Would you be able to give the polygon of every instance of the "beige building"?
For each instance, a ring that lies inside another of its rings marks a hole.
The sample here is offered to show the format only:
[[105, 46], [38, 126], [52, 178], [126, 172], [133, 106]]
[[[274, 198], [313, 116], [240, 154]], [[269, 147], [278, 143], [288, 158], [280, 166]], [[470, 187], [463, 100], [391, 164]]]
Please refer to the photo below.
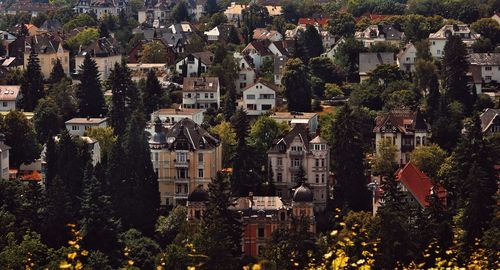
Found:
[[80, 72], [84, 60], [86, 55], [90, 54], [91, 58], [96, 62], [100, 75], [100, 79], [103, 81], [107, 80], [115, 64], [121, 62], [121, 56], [117, 42], [111, 38], [99, 38], [84, 49], [81, 50], [75, 58], [76, 66], [76, 70]]
[[0, 168], [1, 178], [5, 180], [9, 180], [9, 150], [12, 148], [4, 144], [5, 139], [5, 135], [0, 133]]
[[305, 181], [312, 191], [313, 195], [314, 208], [318, 210], [322, 209], [326, 206], [328, 185], [328, 181], [330, 162], [330, 148], [326, 141], [318, 135], [312, 139], [305, 124], [297, 124], [290, 132], [276, 142], [268, 152], [268, 158], [269, 166], [276, 187], [277, 193], [283, 200], [288, 201], [292, 199], [292, 193], [302, 180], [299, 178], [304, 177]]
[[[58, 58], [62, 65], [64, 72], [69, 75], [70, 71], [69, 66], [69, 51], [64, 49], [61, 42], [56, 37], [49, 34], [42, 34], [40, 35], [36, 35], [32, 37], [33, 43], [35, 46], [35, 50], [38, 55], [41, 71], [44, 77], [47, 78], [49, 77], [53, 67]], [[25, 48], [24, 59], [24, 68], [27, 68], [29, 57], [31, 50], [31, 44], [27, 44]]]
[[161, 196], [161, 205], [174, 205], [181, 204], [185, 205], [189, 194], [201, 185], [206, 189], [212, 178], [216, 178], [216, 173], [222, 169], [221, 157], [222, 153], [219, 141], [196, 123], [190, 119], [186, 118], [178, 122], [169, 128], [165, 128], [159, 118], [155, 119], [155, 129], [149, 141], [153, 166], [158, 176], [159, 189]]

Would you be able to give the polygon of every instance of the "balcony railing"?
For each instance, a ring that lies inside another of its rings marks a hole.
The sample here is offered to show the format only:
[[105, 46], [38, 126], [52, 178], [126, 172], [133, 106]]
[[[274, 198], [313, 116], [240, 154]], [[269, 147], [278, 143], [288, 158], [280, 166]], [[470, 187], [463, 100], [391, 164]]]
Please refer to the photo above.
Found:
[[291, 157], [292, 156], [297, 156], [301, 157], [305, 154], [304, 153], [303, 151], [292, 150], [291, 149], [289, 153]]
[[185, 168], [189, 166], [190, 159], [189, 161], [189, 159], [185, 160], [181, 160], [175, 159], [174, 160], [175, 167], [183, 167]]

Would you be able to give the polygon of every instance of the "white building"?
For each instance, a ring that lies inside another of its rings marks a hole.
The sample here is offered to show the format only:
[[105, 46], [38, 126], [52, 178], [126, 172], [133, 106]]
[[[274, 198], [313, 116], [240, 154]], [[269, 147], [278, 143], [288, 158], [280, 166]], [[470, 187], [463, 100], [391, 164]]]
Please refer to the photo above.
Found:
[[259, 70], [264, 61], [266, 57], [272, 58], [274, 54], [270, 51], [269, 46], [271, 42], [267, 40], [260, 40], [258, 41], [253, 41], [248, 44], [242, 51], [241, 53], [250, 56], [252, 59], [253, 64], [256, 70]]
[[235, 81], [236, 91], [240, 93], [248, 86], [254, 83], [256, 78], [256, 72], [253, 64], [253, 60], [250, 56], [241, 54], [237, 52], [234, 53], [234, 58], [237, 63], [238, 67], [238, 77]]
[[370, 25], [362, 31], [355, 32], [355, 39], [361, 41], [365, 47], [370, 47], [378, 43], [386, 43], [391, 44], [397, 46], [401, 43], [404, 38], [404, 33], [396, 29], [391, 25], [379, 24], [381, 25]]
[[71, 135], [78, 136], [83, 136], [86, 130], [96, 127], [106, 127], [107, 125], [107, 118], [74, 118], [65, 122], [65, 124], [66, 128]]
[[282, 85], [282, 79], [286, 63], [288, 59], [286, 56], [278, 56], [274, 57], [274, 74], [273, 72], [274, 78], [274, 84], [280, 86]]
[[126, 8], [126, 3], [129, 1], [117, 0], [79, 0], [77, 4], [74, 8], [77, 14], [83, 13], [87, 13], [91, 12], [95, 14], [97, 18], [101, 18], [108, 15], [117, 16], [119, 15], [120, 11]]
[[378, 153], [381, 140], [387, 140], [396, 146], [396, 154], [395, 161], [402, 166], [410, 161], [410, 154], [416, 147], [427, 144], [430, 135], [429, 128], [419, 110], [415, 112], [408, 110], [393, 110], [389, 112], [381, 115], [376, 118], [376, 125], [373, 131], [375, 133], [376, 143], [376, 152]]
[[5, 135], [4, 134], [0, 134], [0, 162], [1, 178], [5, 180], [9, 180], [9, 150], [12, 148], [4, 144], [5, 139]]
[[275, 112], [269, 116], [279, 123], [285, 122], [292, 127], [298, 124], [305, 124], [309, 129], [309, 134], [315, 134], [317, 130], [319, 124], [318, 113], [298, 112]]
[[410, 72], [411, 70], [411, 72], [415, 71], [415, 69], [416, 55], [417, 51], [415, 47], [412, 43], [409, 43], [405, 45], [405, 47], [397, 54], [396, 58], [398, 67], [403, 71]]
[[184, 78], [182, 91], [183, 99], [182, 107], [190, 109], [206, 109], [210, 107], [217, 109], [220, 107], [220, 90], [219, 79], [216, 77], [187, 77], [189, 78]]
[[76, 68], [77, 72], [81, 71], [81, 68], [86, 55], [90, 54], [91, 58], [96, 62], [97, 66], [100, 76], [101, 81], [106, 81], [110, 74], [116, 63], [121, 63], [121, 55], [118, 48], [118, 45], [114, 39], [110, 38], [99, 38], [99, 39], [90, 44], [86, 48], [81, 50], [75, 58]]
[[247, 87], [243, 92], [243, 108], [247, 111], [248, 115], [259, 115], [264, 114], [275, 108], [276, 104], [276, 95], [277, 87], [271, 83], [270, 83], [261, 80], [256, 83]]
[[92, 165], [95, 166], [99, 163], [101, 162], [101, 148], [99, 142], [95, 139], [85, 136], [83, 136], [79, 138], [84, 141], [87, 145], [87, 150], [92, 161]]
[[268, 40], [272, 42], [279, 41], [283, 39], [283, 36], [278, 31], [274, 30], [269, 30], [266, 28], [257, 28], [255, 29], [254, 29], [252, 38], [255, 40]]
[[19, 99], [20, 85], [0, 85], [0, 111], [4, 111], [7, 112], [12, 110], [16, 110], [16, 103]]
[[155, 119], [157, 116], [162, 122], [166, 123], [175, 124], [183, 119], [187, 118], [199, 125], [201, 125], [203, 121], [203, 109], [193, 109], [181, 108], [177, 109], [171, 108], [167, 108], [165, 109], [161, 109], [156, 111], [151, 114], [151, 119]]
[[324, 209], [327, 200], [329, 168], [330, 164], [329, 158], [330, 148], [326, 141], [319, 136], [311, 137], [305, 124], [295, 125], [293, 129], [275, 143], [268, 152], [268, 160], [276, 189], [277, 195], [287, 202], [292, 199], [292, 189], [297, 187], [297, 182], [302, 170], [305, 178], [305, 183], [309, 186], [313, 193], [313, 202], [316, 210]]
[[206, 51], [208, 52], [200, 52], [188, 54], [187, 56], [180, 60], [175, 64], [176, 68], [176, 71], [184, 77], [198, 77], [202, 74], [207, 72], [209, 67], [213, 64], [214, 58], [214, 53]]
[[436, 58], [440, 58], [444, 56], [444, 48], [448, 37], [452, 35], [459, 36], [469, 49], [473, 43], [479, 39], [480, 39], [480, 35], [474, 32], [465, 24], [454, 24], [452, 25], [444, 25], [441, 29], [434, 33], [429, 34], [430, 50], [432, 56]]
[[478, 82], [475, 84], [477, 93], [482, 93], [482, 83], [489, 83], [493, 81], [500, 82], [500, 53], [473, 53], [468, 55], [469, 67], [469, 71], [473, 78], [474, 82]]

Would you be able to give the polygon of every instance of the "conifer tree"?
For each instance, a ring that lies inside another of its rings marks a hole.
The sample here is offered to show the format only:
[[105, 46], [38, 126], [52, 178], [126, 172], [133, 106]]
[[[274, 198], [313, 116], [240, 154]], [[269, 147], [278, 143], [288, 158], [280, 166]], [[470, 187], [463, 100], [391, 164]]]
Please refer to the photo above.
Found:
[[66, 75], [64, 71], [63, 67], [59, 58], [57, 58], [56, 62], [53, 67], [48, 80], [51, 84], [55, 84], [60, 82], [62, 79], [66, 78]]
[[33, 39], [31, 43], [31, 48], [27, 66], [25, 71], [23, 75], [21, 86], [21, 98], [19, 101], [19, 106], [25, 111], [32, 112], [35, 108], [39, 99], [43, 98], [45, 94], [44, 92], [43, 77], [40, 66], [39, 61], [38, 55], [36, 51], [35, 45]]
[[146, 85], [145, 86], [142, 93], [142, 97], [144, 112], [148, 120], [150, 117], [151, 113], [160, 108], [161, 104], [162, 94], [162, 89], [154, 71], [150, 70], [147, 75]]
[[46, 188], [46, 197], [45, 206], [43, 210], [42, 233], [42, 238], [44, 243], [51, 247], [58, 248], [64, 245], [66, 245], [71, 236], [68, 229], [67, 224], [75, 222], [72, 211], [76, 210], [71, 206], [71, 196], [65, 184], [60, 177], [55, 176]]
[[109, 188], [113, 210], [118, 220], [120, 218], [125, 229], [130, 228], [127, 220], [123, 220], [131, 206], [131, 202], [127, 196], [129, 196], [129, 184], [126, 179], [127, 175], [126, 164], [125, 152], [123, 148], [123, 138], [120, 136], [113, 145], [110, 153], [108, 157], [106, 172], [105, 171], [106, 184]]
[[100, 38], [109, 38], [110, 36], [107, 24], [105, 22], [101, 22], [101, 24], [99, 26], [99, 34]]
[[228, 177], [219, 172], [209, 185], [209, 199], [204, 217], [201, 231], [197, 236], [195, 242], [202, 253], [208, 257], [205, 263], [207, 269], [218, 269], [225, 270], [236, 269], [238, 266], [237, 258], [241, 255], [241, 235], [242, 233], [238, 213], [230, 209], [233, 203], [230, 183]]
[[83, 238], [82, 243], [85, 247], [91, 250], [98, 250], [107, 254], [111, 253], [112, 251], [116, 250], [118, 244], [117, 237], [118, 223], [114, 218], [111, 202], [109, 197], [105, 192], [104, 183], [98, 180], [93, 174], [93, 168], [91, 163], [88, 163], [85, 170], [84, 184], [84, 188], [82, 196], [80, 213], [82, 217], [79, 222]]
[[110, 115], [110, 123], [113, 128], [115, 135], [121, 135], [125, 132], [126, 126], [127, 113], [126, 102], [126, 92], [127, 90], [123, 82], [123, 68], [120, 64], [116, 63], [114, 68], [110, 74], [108, 83], [111, 89], [112, 93], [112, 101]]
[[52, 185], [52, 182], [54, 178], [57, 174], [58, 163], [57, 158], [57, 145], [54, 140], [54, 137], [50, 136], [51, 137], [48, 137], [46, 145], [45, 158], [46, 165], [45, 170], [45, 180], [44, 185], [48, 187]]
[[219, 11], [219, 7], [216, 0], [207, 0], [204, 5], [205, 11], [208, 15], [213, 15], [213, 14], [218, 12]]
[[224, 119], [225, 117], [226, 121], [229, 121], [231, 117], [235, 114], [236, 110], [236, 95], [234, 87], [230, 87], [227, 92], [224, 101]]
[[304, 46], [304, 50], [306, 53], [306, 58], [300, 58], [305, 62], [309, 60], [307, 59], [309, 59], [320, 56], [324, 51], [323, 47], [322, 38], [315, 27], [312, 25], [308, 25], [299, 40], [301, 44], [298, 46]]
[[32, 162], [40, 156], [40, 148], [38, 143], [33, 125], [21, 111], [10, 111], [3, 120], [2, 130], [5, 136], [5, 143], [11, 147], [9, 154], [9, 162], [11, 167], [18, 168], [23, 164], [28, 164]]
[[100, 76], [97, 66], [96, 62], [91, 58], [89, 52], [85, 56], [83, 63], [81, 67], [80, 78], [80, 83], [77, 90], [77, 96], [79, 100], [79, 104], [78, 115], [81, 117], [104, 117], [106, 113], [106, 107], [103, 94], [101, 89]]
[[237, 140], [236, 146], [232, 160], [232, 166], [233, 170], [231, 180], [232, 188], [232, 192], [240, 196], [247, 196], [249, 191], [254, 191], [256, 184], [256, 179], [253, 179], [252, 172], [250, 148], [247, 143], [247, 139], [249, 132], [249, 120], [246, 112], [241, 107], [232, 118], [231, 121], [232, 127], [234, 128]]
[[285, 69], [282, 80], [282, 83], [285, 89], [285, 95], [287, 99], [288, 105], [288, 111], [308, 112], [311, 111], [311, 102], [312, 94], [309, 79], [308, 81], [306, 68], [303, 62], [299, 59], [289, 59], [285, 66]]
[[57, 135], [63, 125], [62, 119], [57, 105], [53, 99], [49, 97], [47, 97], [40, 100], [40, 101], [35, 109], [33, 119], [34, 124], [37, 134], [38, 140], [41, 144], [45, 143], [48, 139], [50, 137]]
[[431, 80], [429, 88], [429, 92], [425, 99], [426, 99], [427, 115], [428, 122], [431, 124], [433, 123], [436, 117], [439, 110], [440, 102], [441, 95], [439, 89], [439, 82], [437, 77], [438, 76], [434, 74]]

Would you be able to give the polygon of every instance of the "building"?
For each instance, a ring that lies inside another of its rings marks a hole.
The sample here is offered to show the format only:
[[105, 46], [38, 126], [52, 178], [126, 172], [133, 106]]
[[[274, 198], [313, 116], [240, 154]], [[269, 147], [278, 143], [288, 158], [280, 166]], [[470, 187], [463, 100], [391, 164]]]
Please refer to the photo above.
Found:
[[270, 51], [269, 46], [271, 42], [268, 40], [261, 40], [255, 41], [256, 40], [252, 41], [243, 49], [241, 53], [250, 57], [256, 70], [259, 70], [263, 63], [265, 58], [272, 58], [274, 54]]
[[500, 133], [500, 109], [495, 109], [487, 108], [480, 116], [482, 132], [485, 134], [491, 135], [495, 134]]
[[101, 162], [101, 148], [99, 143], [96, 139], [86, 136], [81, 136], [80, 138], [87, 146], [87, 150], [90, 157], [92, 161], [92, 165], [95, 166], [99, 163]]
[[500, 53], [472, 53], [468, 55], [469, 71], [473, 78], [474, 82], [478, 82], [475, 84], [477, 93], [482, 93], [482, 83], [489, 83], [493, 81], [500, 82]]
[[278, 31], [274, 30], [269, 30], [265, 28], [255, 28], [253, 32], [253, 37], [252, 35], [253, 40], [268, 40], [272, 42], [279, 41], [283, 39], [283, 37]]
[[182, 107], [190, 109], [206, 109], [210, 107], [217, 109], [220, 107], [220, 90], [219, 79], [216, 77], [187, 77], [189, 78], [184, 78], [182, 91], [183, 99]]
[[238, 77], [235, 81], [236, 91], [241, 94], [245, 88], [250, 85], [254, 83], [256, 78], [256, 72], [255, 68], [253, 64], [253, 59], [248, 55], [243, 55], [239, 53], [235, 52], [234, 54], [234, 58], [237, 63], [238, 67]]
[[318, 27], [325, 28], [328, 26], [329, 20], [328, 18], [299, 18], [297, 25], [303, 27], [307, 27], [305, 26], [310, 25]]
[[335, 56], [341, 44], [345, 43], [345, 38], [343, 37], [339, 38], [341, 39], [336, 40], [334, 44], [322, 54], [322, 56], [330, 58], [332, 61], [335, 60]]
[[70, 134], [70, 135], [77, 136], [83, 136], [86, 130], [96, 127], [107, 127], [107, 118], [74, 118], [65, 122], [66, 129], [67, 129]]
[[394, 53], [390, 52], [370, 52], [366, 53], [359, 53], [359, 74], [361, 82], [365, 80], [369, 79], [371, 72], [376, 69], [380, 65], [395, 65], [396, 63], [394, 57]]
[[355, 39], [361, 41], [365, 47], [370, 47], [378, 43], [387, 43], [398, 47], [404, 38], [404, 33], [396, 29], [393, 25], [380, 24], [378, 25], [370, 25], [362, 31], [355, 32]]
[[285, 67], [286, 63], [288, 59], [286, 56], [277, 56], [275, 57], [274, 58], [274, 74], [273, 72], [274, 78], [274, 84], [280, 86], [282, 85], [282, 80]]
[[412, 43], [408, 43], [403, 47], [397, 55], [396, 58], [398, 67], [403, 71], [410, 72], [414, 72], [415, 70], [416, 55], [417, 51], [415, 47]]
[[207, 188], [212, 178], [216, 178], [216, 173], [222, 168], [221, 157], [222, 153], [219, 141], [200, 126], [190, 119], [185, 118], [175, 124], [170, 128], [164, 128], [160, 118], [155, 118], [155, 129], [149, 141], [153, 166], [158, 178], [159, 190], [161, 194], [161, 205], [170, 205], [185, 204], [189, 194], [195, 190], [200, 185]]
[[293, 129], [284, 136], [276, 141], [268, 152], [268, 157], [269, 169], [276, 187], [276, 192], [283, 200], [288, 201], [292, 199], [292, 191], [302, 179], [310, 186], [313, 194], [314, 209], [318, 210], [325, 209], [328, 193], [328, 181], [330, 162], [330, 148], [326, 141], [319, 136], [311, 138], [308, 128], [305, 124], [296, 124]]
[[83, 65], [84, 60], [87, 54], [90, 54], [91, 58], [96, 62], [98, 70], [100, 74], [100, 78], [102, 81], [106, 81], [111, 73], [111, 71], [114, 67], [116, 63], [121, 63], [121, 54], [117, 42], [112, 38], [107, 38], [103, 37], [93, 42], [85, 48], [80, 50], [78, 54], [75, 58], [76, 69], [79, 73]]
[[109, 15], [114, 16], [118, 16], [121, 11], [125, 9], [128, 1], [124, 0], [79, 0], [77, 4], [74, 8], [77, 14], [84, 13], [89, 13], [91, 12], [97, 16], [97, 18], [101, 18]]
[[373, 131], [375, 133], [376, 151], [378, 154], [381, 141], [383, 140], [387, 140], [396, 146], [396, 155], [395, 160], [398, 164], [403, 165], [409, 162], [411, 152], [417, 147], [423, 145], [427, 145], [430, 134], [430, 130], [429, 126], [426, 122], [419, 110], [415, 111], [402, 109], [400, 110], [393, 110], [387, 113], [377, 116], [376, 121], [376, 125]]
[[183, 119], [188, 118], [200, 126], [203, 122], [203, 110], [199, 109], [191, 109], [181, 108], [177, 109], [169, 108], [164, 109], [160, 109], [152, 113], [151, 119], [155, 119], [157, 117], [166, 124], [174, 125], [175, 123], [179, 122]]
[[209, 68], [213, 65], [214, 57], [214, 53], [207, 51], [205, 52], [198, 52], [189, 54], [183, 58], [179, 60], [176, 64], [176, 71], [184, 77], [198, 77], [202, 74], [207, 72]]
[[248, 115], [261, 115], [266, 113], [270, 111], [275, 108], [276, 104], [276, 95], [277, 87], [271, 83], [261, 80], [252, 85], [249, 85], [243, 92], [243, 107], [246, 111]]
[[494, 20], [500, 25], [500, 14], [499, 12], [495, 12], [495, 14], [490, 18]]
[[298, 124], [306, 124], [309, 130], [309, 134], [315, 134], [318, 128], [319, 122], [317, 113], [299, 112], [275, 112], [269, 116], [279, 123], [286, 122], [289, 126], [293, 127]]
[[[224, 13], [229, 21], [237, 22], [241, 22], [243, 18], [243, 11], [249, 7], [249, 5], [241, 4], [236, 4], [235, 2], [231, 2], [230, 6], [224, 11]], [[264, 7], [267, 9], [269, 16], [273, 17], [282, 15], [282, 7], [278, 5], [265, 5]]]
[[468, 48], [470, 49], [471, 46], [475, 41], [480, 39], [480, 35], [474, 32], [470, 29], [468, 25], [464, 24], [449, 24], [444, 26], [436, 32], [430, 34], [428, 39], [430, 43], [430, 51], [433, 57], [440, 58], [444, 56], [444, 47], [446, 43], [448, 37], [452, 35], [459, 36]]
[[[309, 232], [312, 236], [316, 231], [316, 223], [313, 208], [313, 196], [312, 192], [305, 184], [296, 189], [291, 204], [287, 204], [278, 196], [254, 196], [250, 194], [246, 197], [234, 198], [234, 205], [229, 209], [238, 213], [241, 222], [242, 230], [242, 250], [245, 256], [256, 257], [262, 257], [265, 249], [272, 238], [273, 232], [279, 229], [283, 229], [290, 228], [292, 221], [305, 217], [310, 222]], [[206, 204], [208, 200], [208, 194], [202, 187], [198, 187], [189, 195], [187, 203], [187, 216], [189, 221], [194, 222], [202, 220], [206, 209]]]
[[36, 17], [40, 14], [45, 14], [52, 13], [56, 11], [61, 8], [59, 5], [51, 4], [41, 1], [22, 0], [18, 1], [8, 2], [11, 3], [8, 7], [2, 5], [7, 4], [7, 1], [1, 1], [5, 4], [0, 5], [0, 13], [11, 15], [15, 15], [21, 13], [28, 13], [32, 17]]
[[174, 63], [177, 56], [173, 49], [173, 47], [168, 45], [161, 39], [156, 38], [148, 41], [146, 40], [142, 40], [138, 42], [136, 46], [131, 49], [128, 55], [128, 63], [142, 63], [142, 58], [144, 47], [147, 44], [151, 42], [159, 42], [156, 44], [158, 44], [163, 47], [163, 51], [165, 52], [165, 58], [163, 62], [162, 60], [163, 63], [169, 66], [173, 64]]
[[12, 148], [4, 143], [5, 141], [5, 135], [1, 133], [0, 134], [0, 153], [1, 157], [0, 158], [0, 162], [1, 178], [5, 180], [9, 180], [9, 150]]
[[[330, 33], [326, 27], [322, 26], [324, 24], [315, 24], [312, 26], [314, 26], [322, 38], [322, 43], [324, 48], [327, 50], [332, 47], [335, 43], [335, 37]], [[306, 28], [308, 24], [299, 24], [298, 26], [293, 29], [286, 30], [285, 33], [285, 38], [288, 40], [295, 40], [306, 31]]]
[[56, 36], [49, 34], [42, 34], [40, 35], [34, 35], [31, 39], [34, 43], [27, 43], [25, 47], [24, 56], [24, 68], [26, 68], [28, 64], [29, 57], [31, 50], [31, 44], [34, 44], [36, 53], [38, 54], [39, 62], [41, 68], [41, 72], [45, 78], [48, 78], [58, 58], [59, 59], [63, 68], [64, 72], [69, 75], [70, 71], [69, 55], [69, 51], [63, 48], [62, 42]]
[[0, 103], [1, 101], [0, 111], [2, 111], [7, 112], [12, 110], [16, 110], [16, 104], [20, 96], [19, 97], [20, 89], [20, 85], [0, 85]]

